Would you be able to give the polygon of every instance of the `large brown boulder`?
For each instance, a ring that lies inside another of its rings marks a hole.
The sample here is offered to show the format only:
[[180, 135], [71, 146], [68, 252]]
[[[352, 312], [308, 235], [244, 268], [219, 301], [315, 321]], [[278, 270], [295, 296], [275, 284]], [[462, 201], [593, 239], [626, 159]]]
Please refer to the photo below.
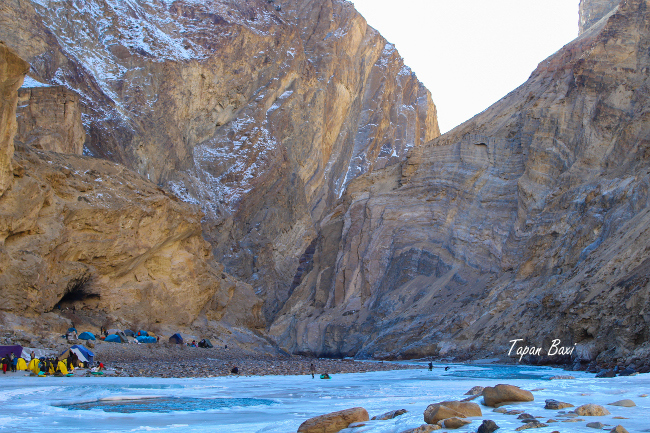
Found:
[[450, 429], [457, 429], [471, 423], [471, 421], [454, 417], [452, 418], [446, 419], [441, 422], [444, 427]]
[[525, 402], [534, 400], [533, 394], [529, 391], [523, 390], [516, 386], [503, 384], [499, 384], [494, 387], [486, 387], [483, 391], [484, 402], [486, 406], [496, 407], [503, 404], [513, 402]]
[[309, 419], [302, 423], [298, 429], [298, 433], [335, 433], [346, 428], [351, 424], [357, 422], [368, 421], [369, 417], [368, 413], [363, 407], [356, 407], [319, 416]]
[[471, 402], [453, 401], [445, 401], [434, 404], [428, 406], [424, 413], [424, 421], [430, 424], [434, 424], [441, 420], [454, 417], [463, 418], [467, 417], [482, 416], [482, 413], [479, 405]]
[[611, 413], [607, 409], [602, 406], [594, 404], [586, 404], [581, 406], [580, 406], [575, 409], [575, 413], [580, 416], [601, 416], [608, 415]]

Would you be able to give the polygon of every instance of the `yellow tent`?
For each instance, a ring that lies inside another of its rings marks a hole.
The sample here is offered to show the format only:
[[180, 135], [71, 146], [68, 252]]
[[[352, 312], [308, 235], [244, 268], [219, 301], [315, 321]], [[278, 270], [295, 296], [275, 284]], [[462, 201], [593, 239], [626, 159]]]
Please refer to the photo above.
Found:
[[28, 365], [28, 369], [34, 373], [34, 374], [38, 375], [40, 371], [39, 364], [39, 360], [35, 358], [30, 361]]
[[27, 365], [25, 361], [26, 360], [21, 357], [19, 359], [18, 357], [16, 368], [18, 371], [22, 371], [27, 370]]
[[67, 367], [63, 361], [60, 361], [59, 360], [57, 369], [64, 375], [67, 375], [68, 373]]

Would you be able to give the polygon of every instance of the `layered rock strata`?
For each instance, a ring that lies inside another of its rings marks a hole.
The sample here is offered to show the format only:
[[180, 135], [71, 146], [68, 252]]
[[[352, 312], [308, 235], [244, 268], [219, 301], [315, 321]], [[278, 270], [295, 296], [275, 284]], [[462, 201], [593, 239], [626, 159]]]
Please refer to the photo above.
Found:
[[[650, 334], [648, 278], [648, 187], [650, 180], [648, 158], [649, 117], [648, 56], [650, 17], [645, 0], [627, 0], [617, 11], [539, 65], [527, 82], [482, 113], [443, 136], [411, 151], [407, 163], [361, 176], [350, 184], [338, 208], [323, 219], [311, 264], [270, 330], [292, 351], [338, 356], [411, 357], [450, 354], [462, 356], [507, 355], [514, 339], [542, 348], [546, 360], [559, 360], [558, 347], [574, 348], [584, 360], [636, 357]], [[556, 339], [561, 343], [551, 352]]]
[[265, 299], [265, 315], [270, 321], [289, 295], [301, 255], [317, 236], [318, 223], [332, 208], [350, 181], [361, 174], [401, 162], [409, 150], [439, 135], [432, 98], [397, 53], [375, 30], [369, 27], [348, 1], [324, 0], [269, 2], [265, 0], [238, 2], [215, 0], [202, 3], [186, 1], [160, 2], [95, 0], [81, 3], [68, 0], [9, 0], [0, 10], [0, 34], [30, 62], [36, 78], [78, 91], [88, 133], [87, 153], [121, 163], [202, 208], [204, 233], [229, 272], [254, 286]]
[[81, 108], [79, 104], [79, 95], [63, 86], [21, 87], [18, 92], [17, 122], [18, 126], [15, 140], [20, 144], [28, 145], [34, 148], [62, 153], [82, 154], [86, 136], [81, 116]]

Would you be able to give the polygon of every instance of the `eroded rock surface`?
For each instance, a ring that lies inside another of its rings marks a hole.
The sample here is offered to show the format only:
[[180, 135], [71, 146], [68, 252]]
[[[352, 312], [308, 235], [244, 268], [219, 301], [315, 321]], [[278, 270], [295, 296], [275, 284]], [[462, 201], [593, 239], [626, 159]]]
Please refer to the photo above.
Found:
[[20, 144], [25, 144], [34, 148], [62, 153], [82, 154], [86, 135], [82, 122], [79, 95], [63, 86], [23, 87], [18, 92], [17, 122], [18, 126], [15, 139]]
[[13, 141], [16, 129], [16, 116], [17, 90], [22, 84], [25, 75], [29, 69], [29, 64], [22, 59], [10, 48], [0, 40], [0, 197], [13, 181], [12, 157], [14, 152], [14, 148]]
[[584, 345], [601, 358], [632, 355], [649, 333], [647, 274], [650, 264], [645, 245], [650, 242], [648, 197], [649, 173], [647, 70], [650, 21], [646, 1], [630, 0], [621, 4], [614, 14], [538, 65], [528, 81], [484, 112], [427, 145], [412, 150], [405, 164], [366, 174], [352, 181], [335, 211], [323, 218], [311, 265], [271, 328], [285, 347], [295, 351], [323, 354], [352, 354], [382, 358], [442, 355], [475, 356], [479, 353], [507, 355], [512, 339], [519, 338], [534, 346], [550, 349], [555, 338], [564, 346]]
[[201, 213], [197, 207], [184, 203], [122, 166], [99, 159], [34, 150], [27, 148], [15, 152], [15, 160], [25, 172], [0, 199], [0, 262], [3, 270], [0, 280], [3, 290], [3, 310], [30, 316], [52, 311], [56, 305], [103, 311], [129, 322], [174, 324], [187, 327], [205, 310], [210, 318], [221, 319], [233, 298], [243, 302], [240, 319], [250, 325], [260, 326], [260, 305], [250, 286], [239, 284], [223, 273], [223, 266], [214, 260], [209, 244], [201, 237]]
[[229, 273], [250, 284], [265, 300], [265, 314], [269, 322], [293, 290], [304, 253], [317, 236], [318, 222], [329, 212], [349, 182], [364, 173], [402, 162], [408, 151], [439, 135], [435, 111], [430, 95], [402, 60], [395, 49], [370, 27], [349, 2], [338, 0], [283, 1], [281, 7], [265, 0], [243, 2], [217, 1], [133, 2], [50, 0], [42, 1], [8, 0], [0, 11], [0, 35], [31, 63], [36, 78], [47, 83], [66, 86], [78, 92], [88, 134], [87, 153], [119, 162], [203, 209], [203, 232]]

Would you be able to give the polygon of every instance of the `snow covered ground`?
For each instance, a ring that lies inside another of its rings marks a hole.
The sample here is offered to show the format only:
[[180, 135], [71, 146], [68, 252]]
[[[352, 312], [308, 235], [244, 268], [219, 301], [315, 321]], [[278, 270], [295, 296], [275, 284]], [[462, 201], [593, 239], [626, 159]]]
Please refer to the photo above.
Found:
[[[404, 408], [408, 413], [393, 420], [368, 422], [365, 427], [343, 430], [347, 432], [398, 433], [423, 424], [423, 413], [427, 405], [443, 400], [464, 398], [463, 394], [475, 385], [488, 386], [504, 382], [534, 391], [535, 401], [507, 407], [525, 410], [545, 422], [548, 418], [565, 419], [557, 417], [557, 411], [544, 409], [544, 400], [550, 398], [578, 405], [589, 403], [605, 405], [621, 399], [632, 399], [637, 407], [606, 406], [612, 415], [601, 417], [581, 417], [585, 421], [552, 423], [547, 427], [530, 431], [545, 433], [558, 430], [563, 433], [598, 431], [585, 425], [589, 422], [601, 421], [608, 431], [620, 423], [630, 432], [650, 432], [650, 397], [639, 397], [650, 392], [650, 374], [599, 380], [590, 374], [572, 372], [574, 380], [549, 380], [550, 376], [568, 374], [564, 371], [542, 367], [515, 367], [492, 365], [452, 365], [448, 371], [437, 364], [431, 373], [425, 369], [342, 375], [333, 375], [331, 380], [313, 379], [309, 376], [230, 377], [198, 379], [161, 379], [94, 377], [49, 378], [20, 377], [10, 374], [0, 376], [0, 430], [26, 429], [32, 432], [82, 431], [91, 432], [129, 432], [150, 431], [173, 432], [257, 432], [280, 433], [295, 432], [300, 424], [308, 418], [330, 412], [360, 406], [366, 408], [371, 417], [392, 410]], [[483, 419], [493, 419], [501, 428], [498, 432], [511, 432], [523, 423], [514, 416], [497, 413], [482, 405], [483, 417], [474, 419], [472, 423], [457, 432], [475, 432]], [[629, 419], [614, 419], [615, 415]]]

